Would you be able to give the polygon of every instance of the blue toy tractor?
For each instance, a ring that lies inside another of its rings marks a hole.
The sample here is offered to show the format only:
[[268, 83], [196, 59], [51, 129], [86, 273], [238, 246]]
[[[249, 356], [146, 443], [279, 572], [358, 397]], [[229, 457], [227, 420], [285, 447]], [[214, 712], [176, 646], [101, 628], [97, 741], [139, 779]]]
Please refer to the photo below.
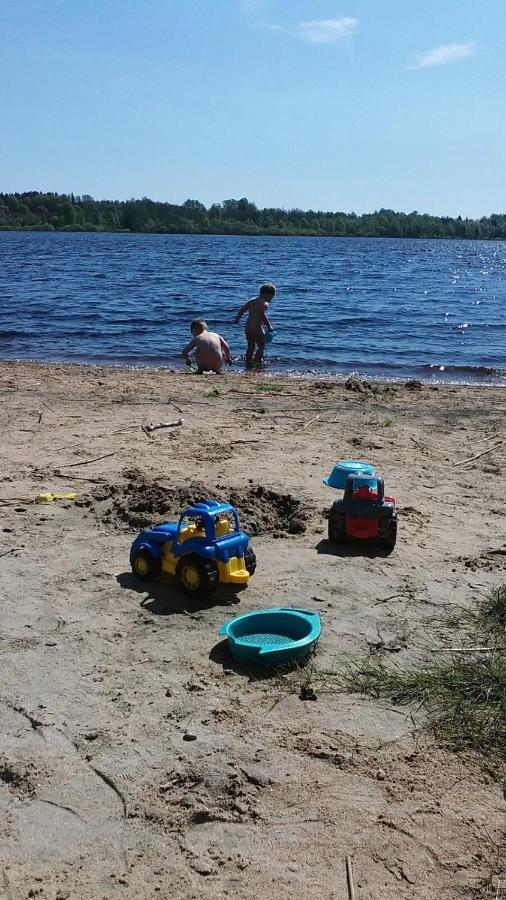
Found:
[[351, 475], [347, 477], [343, 498], [335, 501], [330, 511], [328, 522], [328, 538], [331, 543], [342, 544], [349, 537], [360, 540], [373, 541], [392, 551], [395, 546], [397, 535], [397, 515], [395, 497], [385, 497], [383, 479], [378, 476], [358, 475]]
[[230, 504], [210, 500], [197, 503], [185, 510], [177, 523], [163, 523], [142, 531], [132, 544], [130, 558], [133, 574], [141, 581], [153, 581], [162, 571], [175, 576], [184, 593], [193, 597], [206, 597], [215, 591], [219, 584], [246, 585], [256, 569], [256, 558], [246, 533], [240, 529], [237, 511]]

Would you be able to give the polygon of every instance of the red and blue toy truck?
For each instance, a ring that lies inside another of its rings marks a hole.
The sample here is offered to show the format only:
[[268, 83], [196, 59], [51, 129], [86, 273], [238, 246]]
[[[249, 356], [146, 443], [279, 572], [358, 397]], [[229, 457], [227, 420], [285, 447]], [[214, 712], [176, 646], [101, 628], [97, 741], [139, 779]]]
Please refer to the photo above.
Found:
[[207, 499], [184, 510], [177, 523], [163, 523], [141, 532], [131, 546], [130, 561], [133, 573], [141, 581], [152, 581], [162, 572], [175, 576], [182, 590], [189, 596], [204, 597], [211, 594], [221, 584], [245, 586], [256, 570], [256, 558], [247, 534], [240, 529], [237, 511], [229, 504]]
[[334, 544], [343, 544], [348, 537], [360, 540], [373, 541], [391, 550], [395, 547], [397, 535], [397, 515], [395, 498], [384, 496], [384, 481], [380, 476], [357, 475], [350, 474], [347, 478], [343, 498], [335, 501], [329, 513], [328, 526], [328, 540]]

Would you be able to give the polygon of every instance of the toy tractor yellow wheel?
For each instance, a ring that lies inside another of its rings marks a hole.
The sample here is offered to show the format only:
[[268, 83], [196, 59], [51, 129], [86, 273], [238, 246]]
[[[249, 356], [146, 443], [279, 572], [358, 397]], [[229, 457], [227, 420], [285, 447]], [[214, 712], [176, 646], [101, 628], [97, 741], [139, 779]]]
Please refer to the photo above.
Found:
[[176, 577], [181, 588], [185, 594], [194, 598], [209, 596], [217, 587], [219, 582], [218, 573], [216, 567], [212, 562], [205, 560], [194, 554], [189, 554], [182, 557], [177, 564], [176, 573]]
[[157, 578], [161, 571], [161, 561], [144, 548], [140, 548], [135, 553], [132, 559], [132, 571], [136, 578], [141, 581], [150, 581]]

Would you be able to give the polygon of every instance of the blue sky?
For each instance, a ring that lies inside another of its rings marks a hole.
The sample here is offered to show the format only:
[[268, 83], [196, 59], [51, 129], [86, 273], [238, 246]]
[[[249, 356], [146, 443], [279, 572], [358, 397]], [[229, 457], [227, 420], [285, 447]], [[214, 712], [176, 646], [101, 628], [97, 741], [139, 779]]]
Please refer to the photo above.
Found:
[[384, 207], [452, 215], [477, 216], [506, 211], [505, 149], [506, 145], [506, 55], [504, 47], [506, 16], [503, 0], [221, 0], [0, 0], [0, 191], [51, 190], [113, 199], [145, 196], [178, 203], [189, 197], [208, 204], [243, 195], [260, 205], [365, 212]]

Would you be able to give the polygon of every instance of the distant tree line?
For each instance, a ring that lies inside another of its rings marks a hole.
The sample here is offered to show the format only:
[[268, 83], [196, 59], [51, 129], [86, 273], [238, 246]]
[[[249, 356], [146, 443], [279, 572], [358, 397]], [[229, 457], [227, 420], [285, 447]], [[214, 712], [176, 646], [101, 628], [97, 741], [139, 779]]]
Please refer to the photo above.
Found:
[[197, 200], [187, 200], [181, 205], [153, 201], [147, 198], [124, 201], [95, 200], [89, 195], [78, 196], [31, 191], [23, 193], [0, 194], [0, 230], [89, 231], [104, 231], [170, 234], [174, 233], [352, 237], [495, 239], [506, 239], [506, 214], [494, 214], [478, 219], [439, 217], [417, 212], [401, 213], [386, 209], [366, 214], [293, 209], [259, 208], [245, 198], [225, 200], [207, 208]]

